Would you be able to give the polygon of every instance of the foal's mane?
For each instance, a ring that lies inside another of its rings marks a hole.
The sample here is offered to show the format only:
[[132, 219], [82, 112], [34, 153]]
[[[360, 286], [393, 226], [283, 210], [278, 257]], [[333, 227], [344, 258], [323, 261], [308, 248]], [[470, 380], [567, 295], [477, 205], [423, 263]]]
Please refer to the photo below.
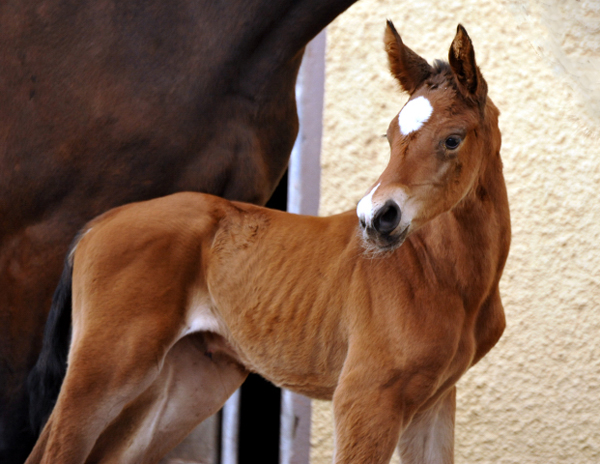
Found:
[[443, 85], [450, 85], [454, 91], [458, 91], [457, 84], [452, 72], [450, 65], [447, 61], [436, 59], [433, 63], [432, 70], [432, 74], [426, 79], [425, 84], [431, 88], [431, 89], [435, 89]]
[[[423, 85], [427, 86], [431, 90], [442, 88], [446, 89], [451, 88], [455, 95], [469, 105], [475, 107], [479, 107], [481, 119], [485, 119], [485, 113], [484, 109], [486, 105], [487, 99], [479, 101], [471, 96], [467, 96], [460, 91], [458, 83], [450, 65], [447, 61], [436, 59], [431, 67], [432, 71], [425, 81]], [[482, 78], [481, 78], [484, 85], [486, 85]]]

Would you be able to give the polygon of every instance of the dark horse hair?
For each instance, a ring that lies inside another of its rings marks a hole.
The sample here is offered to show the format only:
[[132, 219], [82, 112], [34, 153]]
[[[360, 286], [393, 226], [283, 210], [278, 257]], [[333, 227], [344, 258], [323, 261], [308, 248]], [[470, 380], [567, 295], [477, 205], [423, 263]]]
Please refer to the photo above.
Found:
[[53, 409], [59, 394], [62, 383], [66, 373], [71, 334], [72, 292], [72, 274], [73, 266], [71, 258], [72, 254], [68, 252], [60, 280], [53, 296], [51, 307], [45, 327], [41, 352], [35, 365], [27, 378], [27, 386], [30, 402], [29, 416], [31, 429], [35, 435], [39, 435]]

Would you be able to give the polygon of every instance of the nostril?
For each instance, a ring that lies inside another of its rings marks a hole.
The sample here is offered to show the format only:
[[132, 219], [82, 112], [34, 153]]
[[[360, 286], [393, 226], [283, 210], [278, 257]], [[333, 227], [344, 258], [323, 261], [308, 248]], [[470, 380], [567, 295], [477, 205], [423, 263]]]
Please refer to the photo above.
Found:
[[389, 199], [377, 213], [373, 221], [374, 227], [380, 234], [389, 234], [397, 227], [400, 222], [401, 216], [401, 212], [399, 207], [396, 202]]

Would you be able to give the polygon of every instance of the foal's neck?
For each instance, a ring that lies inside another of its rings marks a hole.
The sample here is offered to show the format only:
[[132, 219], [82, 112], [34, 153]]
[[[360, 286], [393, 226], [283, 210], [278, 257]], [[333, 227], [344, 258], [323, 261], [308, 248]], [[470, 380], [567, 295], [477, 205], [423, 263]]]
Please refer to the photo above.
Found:
[[451, 210], [439, 216], [409, 238], [413, 245], [424, 249], [423, 259], [427, 259], [432, 266], [446, 283], [458, 286], [466, 299], [478, 300], [483, 297], [490, 291], [492, 286], [497, 285], [507, 256], [510, 242], [510, 224], [508, 212], [508, 203], [502, 170], [502, 165], [499, 154], [492, 154], [486, 161], [486, 165], [481, 167], [481, 174], [465, 197]]

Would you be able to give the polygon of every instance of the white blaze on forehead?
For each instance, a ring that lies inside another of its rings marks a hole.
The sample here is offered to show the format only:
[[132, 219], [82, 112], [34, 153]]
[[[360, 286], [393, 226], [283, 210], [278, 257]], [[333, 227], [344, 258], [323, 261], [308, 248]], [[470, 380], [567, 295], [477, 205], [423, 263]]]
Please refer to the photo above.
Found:
[[373, 209], [372, 198], [380, 183], [379, 183], [364, 197], [359, 201], [357, 208], [357, 214], [360, 219], [364, 220], [367, 224], [371, 225], [371, 218]]
[[417, 130], [428, 120], [432, 113], [433, 109], [427, 98], [421, 96], [413, 100], [410, 100], [402, 109], [399, 114], [398, 119], [399, 127], [402, 134], [407, 135], [412, 132]]

